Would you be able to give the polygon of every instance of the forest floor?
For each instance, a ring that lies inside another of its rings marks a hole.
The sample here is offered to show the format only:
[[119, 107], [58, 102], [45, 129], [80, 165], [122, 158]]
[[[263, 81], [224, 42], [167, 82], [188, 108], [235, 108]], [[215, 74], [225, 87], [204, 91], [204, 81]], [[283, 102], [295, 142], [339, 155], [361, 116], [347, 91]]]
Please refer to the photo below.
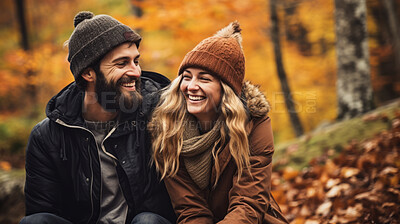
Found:
[[362, 141], [372, 137], [392, 127], [392, 122], [400, 112], [400, 99], [392, 101], [365, 114], [348, 120], [338, 122], [324, 123], [312, 131], [298, 138], [285, 142], [276, 145], [273, 159], [274, 167], [277, 170], [289, 166], [297, 170], [300, 170], [305, 167], [309, 166], [310, 161], [319, 156], [326, 155], [333, 157], [337, 156], [345, 148], [347, 144], [356, 141]]
[[400, 223], [400, 99], [381, 107], [362, 116], [349, 120], [335, 123], [316, 130], [302, 137], [285, 144], [277, 145], [272, 180], [272, 193], [291, 224], [344, 223]]
[[[340, 223], [400, 223], [400, 174], [400, 99], [399, 99], [366, 114], [349, 120], [324, 125], [301, 137], [285, 143], [277, 144], [275, 154], [273, 158], [272, 193], [289, 221], [295, 224]], [[12, 168], [9, 163], [0, 161], [0, 224], [7, 223], [18, 223], [24, 212], [23, 192], [24, 180], [24, 170]]]

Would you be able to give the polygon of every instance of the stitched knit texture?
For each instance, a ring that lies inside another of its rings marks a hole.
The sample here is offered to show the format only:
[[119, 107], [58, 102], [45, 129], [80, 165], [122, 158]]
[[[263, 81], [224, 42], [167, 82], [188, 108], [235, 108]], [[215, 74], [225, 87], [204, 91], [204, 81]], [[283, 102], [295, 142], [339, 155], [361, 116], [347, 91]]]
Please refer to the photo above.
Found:
[[187, 53], [180, 66], [178, 75], [182, 74], [185, 69], [192, 67], [204, 69], [221, 78], [226, 83], [233, 88], [236, 94], [240, 94], [245, 73], [245, 59], [241, 45], [241, 40], [240, 27], [237, 22], [233, 22], [219, 31], [213, 36], [203, 40], [191, 51]]
[[185, 130], [183, 136], [184, 141], [182, 150], [181, 155], [184, 161], [185, 167], [193, 181], [197, 184], [200, 189], [204, 189], [209, 186], [211, 174], [212, 160], [212, 151], [215, 144], [220, 137], [220, 130], [222, 126], [222, 121], [218, 119], [212, 130], [211, 130], [204, 134], [200, 135], [197, 125], [197, 121], [191, 116], [189, 116], [185, 123]]
[[70, 62], [70, 68], [76, 80], [84, 70], [111, 50], [121, 44], [130, 41], [135, 42], [138, 48], [141, 38], [142, 37], [129, 27], [125, 25], [108, 15], [94, 15], [93, 13], [86, 11], [82, 11], [77, 14], [74, 19], [74, 23], [75, 29], [71, 35], [68, 45], [69, 49], [68, 61]]

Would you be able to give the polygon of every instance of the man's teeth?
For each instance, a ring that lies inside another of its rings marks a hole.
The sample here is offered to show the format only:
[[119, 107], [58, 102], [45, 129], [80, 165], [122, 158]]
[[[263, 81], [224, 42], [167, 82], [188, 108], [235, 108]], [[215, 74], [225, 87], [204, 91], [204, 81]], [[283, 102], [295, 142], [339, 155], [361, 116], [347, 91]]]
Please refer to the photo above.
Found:
[[135, 82], [130, 82], [132, 83], [123, 83], [122, 85], [125, 87], [133, 87], [135, 84]]
[[204, 99], [206, 98], [202, 96], [196, 96], [188, 95], [188, 97], [190, 100], [197, 101]]

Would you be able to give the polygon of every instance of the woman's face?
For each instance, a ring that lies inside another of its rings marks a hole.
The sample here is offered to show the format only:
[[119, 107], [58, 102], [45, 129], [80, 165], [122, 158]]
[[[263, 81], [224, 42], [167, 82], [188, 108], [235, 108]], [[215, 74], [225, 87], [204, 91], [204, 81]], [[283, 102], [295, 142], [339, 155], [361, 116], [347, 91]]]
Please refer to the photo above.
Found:
[[218, 110], [220, 102], [221, 102], [222, 90], [220, 79], [212, 75], [208, 72], [202, 69], [194, 68], [186, 68], [182, 74], [182, 79], [181, 83], [180, 88], [185, 97], [188, 112], [196, 117], [199, 121], [215, 121], [218, 116]]

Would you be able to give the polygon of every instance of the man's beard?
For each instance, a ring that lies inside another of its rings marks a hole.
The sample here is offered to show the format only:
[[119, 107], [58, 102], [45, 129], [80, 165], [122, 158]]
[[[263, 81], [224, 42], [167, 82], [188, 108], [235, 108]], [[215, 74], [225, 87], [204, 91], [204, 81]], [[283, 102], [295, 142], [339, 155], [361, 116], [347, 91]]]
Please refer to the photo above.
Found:
[[[140, 78], [125, 75], [120, 78], [117, 82], [113, 83], [108, 83], [105, 78], [104, 74], [100, 71], [96, 71], [96, 77], [97, 75], [96, 84], [96, 89], [97, 99], [99, 103], [106, 111], [111, 112], [115, 112], [120, 111], [124, 113], [130, 113], [136, 111], [142, 101], [142, 96], [140, 93]], [[135, 91], [129, 92], [127, 96], [127, 94], [123, 94], [121, 90], [122, 86], [122, 83], [129, 83], [135, 81]]]

